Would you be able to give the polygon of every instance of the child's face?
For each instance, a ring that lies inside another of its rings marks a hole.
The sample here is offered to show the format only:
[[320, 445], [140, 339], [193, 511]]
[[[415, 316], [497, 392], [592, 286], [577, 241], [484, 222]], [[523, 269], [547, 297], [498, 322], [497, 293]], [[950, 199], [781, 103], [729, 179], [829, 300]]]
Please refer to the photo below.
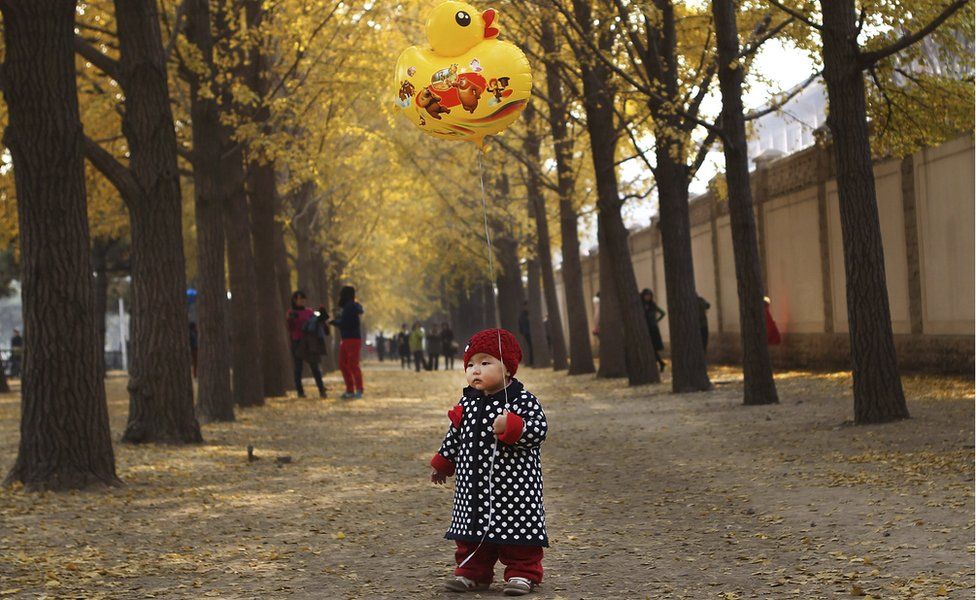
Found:
[[508, 374], [502, 362], [489, 354], [477, 353], [471, 357], [465, 366], [465, 373], [468, 385], [476, 389], [489, 393], [493, 393], [503, 388]]

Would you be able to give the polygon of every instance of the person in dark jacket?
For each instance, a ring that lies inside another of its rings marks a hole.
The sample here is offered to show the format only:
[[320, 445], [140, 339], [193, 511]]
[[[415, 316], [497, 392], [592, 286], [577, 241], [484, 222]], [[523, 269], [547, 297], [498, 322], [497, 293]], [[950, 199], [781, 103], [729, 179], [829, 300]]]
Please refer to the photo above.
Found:
[[307, 298], [303, 290], [297, 290], [291, 296], [291, 307], [287, 315], [287, 324], [291, 341], [292, 354], [294, 365], [294, 381], [299, 398], [305, 398], [302, 380], [303, 364], [308, 364], [315, 380], [321, 398], [326, 398], [326, 391], [319, 363], [321, 356], [309, 352], [306, 346], [302, 341], [305, 326], [310, 319], [316, 319], [321, 323], [327, 319], [328, 315], [321, 306], [318, 311], [313, 311], [305, 307]]
[[387, 339], [381, 331], [375, 338], [375, 344], [379, 362], [383, 362], [387, 352]]
[[707, 349], [709, 334], [709, 330], [707, 316], [707, 311], [709, 310], [710, 306], [709, 302], [699, 295], [698, 300], [699, 318], [703, 349], [707, 353]]
[[427, 365], [427, 370], [439, 370], [439, 358], [442, 353], [442, 346], [438, 324], [433, 324], [426, 335]]
[[444, 322], [441, 327], [440, 335], [443, 357], [444, 355], [444, 366], [445, 370], [453, 370], [456, 351], [454, 338], [454, 334], [448, 323]]
[[411, 355], [409, 341], [410, 333], [407, 323], [403, 323], [400, 332], [397, 334], [396, 339], [397, 352], [400, 358], [401, 364], [401, 369], [405, 369], [409, 370], [411, 367]]
[[339, 365], [347, 391], [340, 397], [343, 399], [362, 398], [364, 389], [362, 372], [360, 366], [360, 356], [362, 347], [361, 316], [364, 312], [362, 305], [356, 301], [355, 287], [345, 286], [340, 290], [338, 304], [340, 311], [337, 319], [331, 322], [339, 329], [341, 340], [340, 344]]
[[21, 373], [24, 353], [24, 339], [19, 330], [14, 329], [10, 344], [11, 344], [10, 369], [11, 377], [21, 377]]
[[664, 371], [666, 367], [666, 363], [661, 357], [661, 353], [664, 348], [663, 341], [658, 323], [667, 315], [655, 302], [652, 290], [646, 288], [641, 291], [641, 300], [655, 355], [656, 362], [658, 363], [659, 371]]

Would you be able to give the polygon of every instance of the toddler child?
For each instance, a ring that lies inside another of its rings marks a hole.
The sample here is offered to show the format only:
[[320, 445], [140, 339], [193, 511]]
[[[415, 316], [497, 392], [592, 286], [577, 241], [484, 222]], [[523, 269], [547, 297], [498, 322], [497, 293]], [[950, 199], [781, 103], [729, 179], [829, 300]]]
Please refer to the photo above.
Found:
[[431, 481], [442, 485], [448, 476], [457, 475], [452, 522], [445, 538], [455, 540], [457, 568], [445, 585], [448, 590], [459, 592], [488, 590], [493, 578], [495, 561], [505, 564], [505, 595], [516, 596], [528, 594], [542, 581], [543, 548], [548, 546], [542, 493], [543, 485], [540, 461], [540, 446], [546, 437], [548, 425], [540, 402], [514, 376], [523, 355], [514, 334], [502, 329], [488, 329], [473, 335], [464, 351], [463, 364], [468, 385], [458, 403], [448, 414], [451, 424], [440, 449], [431, 461]]

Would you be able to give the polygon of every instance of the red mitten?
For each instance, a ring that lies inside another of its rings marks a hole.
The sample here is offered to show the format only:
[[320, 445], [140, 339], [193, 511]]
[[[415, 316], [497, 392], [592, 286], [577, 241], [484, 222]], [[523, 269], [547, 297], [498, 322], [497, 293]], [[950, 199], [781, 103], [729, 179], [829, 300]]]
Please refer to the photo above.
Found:
[[521, 437], [523, 433], [525, 425], [524, 420], [518, 415], [512, 412], [508, 412], [506, 416], [505, 429], [502, 435], [498, 436], [499, 441], [509, 445], [515, 444]]
[[449, 417], [454, 427], [459, 428], [463, 417], [463, 407], [459, 404], [447, 412]]
[[434, 455], [430, 463], [433, 469], [435, 469], [437, 472], [446, 476], [452, 476], [455, 471], [455, 464], [438, 453]]

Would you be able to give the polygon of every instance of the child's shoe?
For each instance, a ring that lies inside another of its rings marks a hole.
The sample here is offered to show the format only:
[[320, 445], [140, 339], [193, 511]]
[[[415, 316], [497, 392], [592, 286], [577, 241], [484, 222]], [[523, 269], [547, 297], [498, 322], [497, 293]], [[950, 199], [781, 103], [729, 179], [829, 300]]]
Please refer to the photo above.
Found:
[[490, 583], [486, 582], [480, 583], [462, 576], [453, 576], [445, 580], [445, 587], [448, 591], [459, 592], [483, 591], [489, 589]]
[[363, 390], [357, 390], [354, 395], [354, 398], [357, 399], [362, 399], [363, 397]]
[[348, 400], [353, 399], [357, 396], [354, 394], [356, 393], [347, 391], [348, 392], [344, 392], [341, 396], [340, 399], [344, 400]]
[[535, 585], [531, 580], [520, 577], [512, 577], [507, 581], [503, 590], [503, 593], [508, 596], [520, 596], [528, 594], [532, 592]]

